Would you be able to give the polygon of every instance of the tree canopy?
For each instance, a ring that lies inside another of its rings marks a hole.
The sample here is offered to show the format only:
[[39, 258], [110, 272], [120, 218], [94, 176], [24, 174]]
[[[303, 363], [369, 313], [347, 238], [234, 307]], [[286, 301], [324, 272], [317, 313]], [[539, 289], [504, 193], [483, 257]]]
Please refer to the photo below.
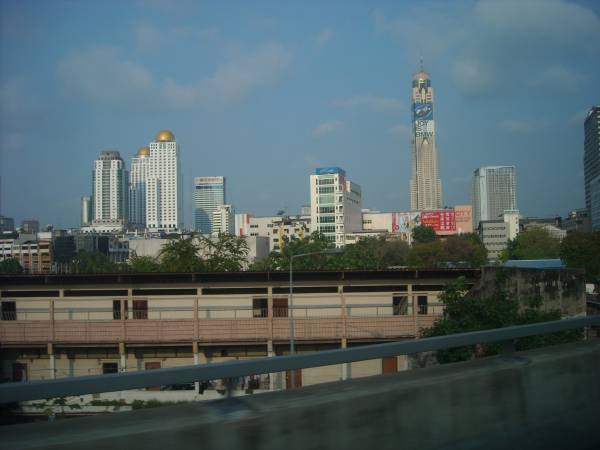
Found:
[[436, 240], [436, 235], [435, 231], [432, 227], [420, 225], [415, 227], [412, 232], [413, 243], [427, 243], [432, 242]]
[[[469, 294], [462, 279], [446, 288], [441, 295], [440, 300], [445, 305], [443, 317], [434, 323], [433, 327], [423, 330], [422, 337], [428, 337], [441, 336], [458, 333], [505, 327], [512, 325], [520, 325], [561, 319], [561, 314], [560, 310], [542, 311], [540, 298], [532, 298], [524, 305], [520, 305], [516, 298], [507, 294], [502, 282], [503, 272], [498, 272], [498, 277], [494, 294], [488, 298], [476, 298]], [[476, 357], [492, 355], [499, 352], [500, 345], [495, 343], [478, 346], [468, 346], [437, 351], [436, 356], [438, 362], [445, 363], [463, 361]], [[562, 332], [519, 339], [516, 344], [517, 351], [581, 339], [583, 333], [579, 330], [571, 330]]]
[[503, 252], [501, 256], [501, 260], [515, 259], [519, 260], [534, 259], [552, 259], [560, 257], [560, 240], [551, 236], [549, 232], [542, 228], [533, 228], [519, 233], [515, 239], [509, 242], [507, 247]]
[[591, 233], [574, 232], [569, 234], [562, 240], [560, 248], [560, 255], [567, 267], [574, 268], [583, 268], [586, 272], [586, 279], [593, 281], [600, 278], [600, 231], [595, 231]]
[[421, 267], [445, 267], [449, 266], [458, 267], [478, 267], [485, 264], [487, 260], [487, 252], [483, 244], [477, 235], [471, 234], [463, 234], [461, 235], [451, 235], [439, 240], [427, 242], [415, 242], [408, 253], [407, 262], [408, 266]]
[[19, 274], [23, 272], [23, 268], [18, 261], [14, 258], [7, 258], [7, 259], [0, 261], [0, 273]]

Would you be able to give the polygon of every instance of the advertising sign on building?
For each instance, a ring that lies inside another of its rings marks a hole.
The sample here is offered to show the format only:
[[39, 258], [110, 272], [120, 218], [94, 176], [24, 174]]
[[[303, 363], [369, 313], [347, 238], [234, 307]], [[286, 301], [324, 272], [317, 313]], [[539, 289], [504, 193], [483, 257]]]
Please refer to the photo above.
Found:
[[433, 228], [437, 232], [449, 232], [456, 231], [456, 219], [454, 210], [438, 210], [440, 211], [421, 212], [421, 225], [426, 226]]
[[392, 213], [392, 233], [411, 233], [413, 228], [420, 225], [420, 214], [417, 212], [408, 212], [404, 213]]

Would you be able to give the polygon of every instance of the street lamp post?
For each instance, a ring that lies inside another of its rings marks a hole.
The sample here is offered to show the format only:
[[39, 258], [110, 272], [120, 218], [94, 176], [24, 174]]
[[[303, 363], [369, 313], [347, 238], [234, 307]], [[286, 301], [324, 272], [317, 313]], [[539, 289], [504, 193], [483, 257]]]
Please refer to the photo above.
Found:
[[[293, 293], [293, 260], [296, 258], [320, 254], [338, 254], [343, 252], [343, 248], [333, 248], [320, 251], [298, 254], [290, 256], [289, 290], [289, 309], [288, 307], [290, 326], [290, 355], [295, 354], [295, 327], [294, 316]], [[291, 388], [296, 388], [296, 376], [295, 369], [292, 369], [290, 374]]]

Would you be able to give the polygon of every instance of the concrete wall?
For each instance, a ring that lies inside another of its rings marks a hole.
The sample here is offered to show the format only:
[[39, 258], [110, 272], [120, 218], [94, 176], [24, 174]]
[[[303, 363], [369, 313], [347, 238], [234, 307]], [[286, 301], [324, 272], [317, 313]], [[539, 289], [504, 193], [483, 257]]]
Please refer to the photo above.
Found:
[[503, 449], [596, 448], [600, 438], [600, 429], [597, 425], [597, 406], [600, 402], [600, 342], [591, 341], [514, 354], [366, 379], [332, 383], [290, 391], [263, 394], [247, 397], [120, 413], [114, 415], [2, 427], [2, 441], [6, 448], [90, 449], [111, 448], [175, 449], [196, 447], [206, 449], [362, 449], [433, 448], [456, 449]]
[[541, 309], [546, 310], [559, 309], [564, 316], [573, 316], [585, 314], [586, 309], [585, 288], [585, 280], [583, 271], [576, 269], [537, 269], [515, 268], [483, 267], [480, 279], [470, 292], [474, 296], [488, 297], [494, 294], [498, 278], [503, 279], [501, 283], [512, 298], [516, 298], [523, 307], [527, 306], [531, 300], [538, 299], [542, 301]]

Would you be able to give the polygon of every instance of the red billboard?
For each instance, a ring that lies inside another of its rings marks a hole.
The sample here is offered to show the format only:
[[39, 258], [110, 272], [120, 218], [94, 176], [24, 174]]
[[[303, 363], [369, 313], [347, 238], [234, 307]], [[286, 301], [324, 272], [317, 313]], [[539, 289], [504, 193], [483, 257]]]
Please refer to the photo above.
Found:
[[455, 211], [448, 209], [449, 210], [444, 210], [425, 212], [421, 212], [421, 225], [431, 227], [437, 232], [456, 232], [456, 218]]

